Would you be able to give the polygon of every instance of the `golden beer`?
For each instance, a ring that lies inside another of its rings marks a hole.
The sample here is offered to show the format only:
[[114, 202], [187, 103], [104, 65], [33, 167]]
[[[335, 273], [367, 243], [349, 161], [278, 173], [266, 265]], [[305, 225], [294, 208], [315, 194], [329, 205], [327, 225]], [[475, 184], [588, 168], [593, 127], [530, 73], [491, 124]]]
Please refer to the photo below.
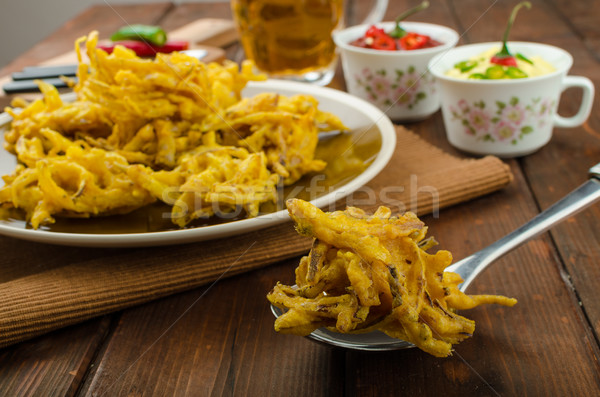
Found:
[[260, 70], [267, 73], [272, 77], [286, 78], [323, 84], [327, 84], [333, 75], [336, 58], [335, 46], [331, 37], [332, 31], [343, 24], [343, 0], [231, 0], [232, 8], [241, 37], [241, 41], [248, 59], [252, 59]]

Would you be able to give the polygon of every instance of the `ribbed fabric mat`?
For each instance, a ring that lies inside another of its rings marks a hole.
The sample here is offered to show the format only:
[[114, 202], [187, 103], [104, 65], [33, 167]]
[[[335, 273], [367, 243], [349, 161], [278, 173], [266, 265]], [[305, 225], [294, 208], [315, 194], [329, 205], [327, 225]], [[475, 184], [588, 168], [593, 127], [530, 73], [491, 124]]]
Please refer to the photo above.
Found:
[[[126, 249], [68, 248], [22, 241], [0, 236], [0, 249], [3, 254], [0, 260], [0, 348], [59, 328], [212, 282], [222, 277], [227, 277], [278, 262], [305, 253], [310, 247], [311, 241], [296, 234], [291, 222], [269, 228], [222, 240], [167, 247]], [[513, 179], [509, 167], [497, 158], [490, 156], [478, 159], [460, 159], [443, 152], [402, 127], [397, 127], [397, 149], [389, 165], [347, 204], [359, 204], [370, 211], [382, 204], [392, 207], [392, 211], [411, 210], [421, 215], [495, 191], [507, 185]], [[378, 198], [377, 204], [368, 201], [369, 191]]]

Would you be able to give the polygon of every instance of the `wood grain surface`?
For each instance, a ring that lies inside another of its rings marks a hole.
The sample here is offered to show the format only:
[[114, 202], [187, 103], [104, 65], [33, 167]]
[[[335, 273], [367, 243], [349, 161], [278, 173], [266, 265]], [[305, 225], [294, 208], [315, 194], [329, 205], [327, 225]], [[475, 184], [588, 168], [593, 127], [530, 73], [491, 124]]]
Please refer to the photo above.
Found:
[[[463, 313], [477, 322], [474, 338], [459, 344], [453, 357], [439, 360], [416, 349], [383, 353], [364, 353], [330, 348], [299, 337], [279, 335], [273, 331], [273, 319], [264, 296], [277, 281], [292, 283], [296, 258], [54, 332], [0, 351], [0, 396], [462, 396], [600, 396], [600, 308], [598, 289], [600, 279], [600, 208], [598, 204], [502, 258], [472, 283], [469, 293], [500, 293], [520, 300], [514, 308], [484, 306]], [[441, 211], [439, 217], [425, 216], [431, 234], [459, 260], [512, 231], [586, 180], [588, 168], [600, 161], [600, 99], [597, 94], [590, 120], [581, 128], [555, 129], [552, 141], [538, 152], [521, 159], [506, 160], [515, 176], [513, 183], [502, 191]], [[532, 0], [532, 10], [521, 10], [511, 33], [511, 40], [538, 41], [566, 48], [576, 59], [570, 74], [588, 76], [597, 87], [600, 82], [600, 4], [596, 1]], [[99, 24], [106, 31], [121, 27], [123, 17], [129, 22], [161, 23], [167, 30], [203, 17], [231, 18], [228, 3], [156, 4], [90, 8], [0, 71], [1, 76], [69, 50], [74, 39]], [[456, 29], [461, 35], [460, 44], [500, 39], [511, 7], [518, 1], [448, 0], [432, 2], [429, 9], [415, 20], [442, 24]], [[448, 145], [440, 113], [424, 121], [407, 125], [423, 138], [450, 153], [465, 156]], [[47, 260], [57, 266], [75, 256], [111, 259], [115, 252], [75, 248], [47, 247]], [[2, 237], [0, 247], [18, 270], [20, 255], [30, 255], [29, 244]], [[582, 93], [568, 89], [561, 98], [560, 113], [567, 116], [576, 110]], [[387, 21], [420, 1], [414, 0], [390, 1]], [[368, 1], [350, 8], [347, 21], [358, 22], [367, 10]], [[225, 47], [229, 59], [241, 60], [244, 54], [238, 43]], [[330, 86], [344, 88], [340, 72]], [[0, 98], [1, 105], [7, 105], [10, 98]], [[21, 274], [35, 271], [22, 268]]]

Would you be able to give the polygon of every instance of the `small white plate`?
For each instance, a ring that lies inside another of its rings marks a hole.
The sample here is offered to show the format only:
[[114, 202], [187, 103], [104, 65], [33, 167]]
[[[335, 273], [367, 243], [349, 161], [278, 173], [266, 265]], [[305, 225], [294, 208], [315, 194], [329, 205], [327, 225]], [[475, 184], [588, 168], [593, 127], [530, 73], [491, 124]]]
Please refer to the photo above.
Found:
[[[337, 115], [353, 131], [359, 131], [375, 128], [379, 132], [381, 139], [381, 147], [374, 160], [363, 172], [340, 187], [311, 201], [316, 206], [325, 207], [350, 194], [365, 184], [378, 174], [389, 161], [395, 149], [396, 139], [395, 129], [388, 117], [372, 105], [358, 98], [338, 90], [300, 83], [276, 80], [268, 80], [264, 82], [250, 82], [243, 92], [243, 96], [253, 96], [262, 92], [273, 92], [288, 96], [299, 94], [313, 95], [319, 102], [319, 108]], [[69, 233], [27, 228], [23, 225], [8, 223], [0, 223], [0, 234], [22, 239], [39, 242], [73, 246], [104, 247], [132, 247], [166, 245], [202, 241], [240, 234], [268, 227], [289, 220], [289, 216], [286, 209], [253, 218], [238, 220], [227, 223], [186, 229], [154, 232], [106, 234]], [[16, 163], [14, 156], [0, 148], [0, 175], [12, 173]], [[11, 119], [7, 114], [0, 114], [0, 128], [7, 125]]]

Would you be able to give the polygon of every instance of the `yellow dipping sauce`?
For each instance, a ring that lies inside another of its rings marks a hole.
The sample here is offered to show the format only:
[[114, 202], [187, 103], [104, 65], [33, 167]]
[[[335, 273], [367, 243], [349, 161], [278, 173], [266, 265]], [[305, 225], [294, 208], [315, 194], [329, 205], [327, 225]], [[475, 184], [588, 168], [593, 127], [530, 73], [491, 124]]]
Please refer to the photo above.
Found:
[[[499, 77], [486, 77], [492, 79], [510, 79], [540, 76], [554, 72], [556, 68], [539, 56], [534, 56], [526, 58], [532, 62], [532, 64], [516, 56], [517, 69], [524, 74], [517, 73], [519, 71], [514, 71], [514, 67], [501, 66], [491, 63], [491, 58], [500, 51], [500, 48], [491, 48], [491, 49], [469, 59], [465, 62], [458, 62], [455, 66], [446, 73], [447, 76], [465, 80], [474, 78], [483, 79], [490, 74], [488, 69], [493, 68], [497, 69], [500, 67], [506, 72]], [[512, 71], [516, 72], [511, 75]], [[456, 67], [459, 65], [463, 67]]]

